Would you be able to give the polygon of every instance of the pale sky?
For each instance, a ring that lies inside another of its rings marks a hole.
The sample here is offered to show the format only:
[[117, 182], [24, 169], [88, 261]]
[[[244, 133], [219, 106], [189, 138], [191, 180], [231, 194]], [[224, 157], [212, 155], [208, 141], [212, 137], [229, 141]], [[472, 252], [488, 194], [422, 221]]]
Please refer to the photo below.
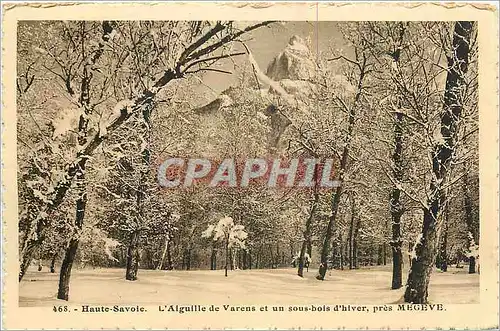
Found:
[[[306, 41], [309, 39], [312, 45], [311, 53], [317, 54], [317, 49], [321, 52], [327, 51], [329, 47], [337, 48], [341, 48], [343, 43], [341, 35], [336, 27], [337, 22], [314, 22], [296, 21], [273, 24], [269, 27], [263, 27], [256, 30], [249, 34], [244, 38], [254, 57], [263, 71], [265, 72], [269, 63], [283, 50], [292, 36], [297, 35]], [[199, 86], [200, 95], [200, 99], [192, 103], [199, 105], [203, 104], [215, 97], [215, 92], [220, 92], [237, 82], [238, 72], [235, 72], [231, 75], [212, 72], [207, 72], [204, 77], [203, 83], [211, 88]], [[233, 66], [229, 61], [222, 67], [226, 70], [232, 71]], [[246, 61], [246, 56], [240, 56], [239, 61]]]

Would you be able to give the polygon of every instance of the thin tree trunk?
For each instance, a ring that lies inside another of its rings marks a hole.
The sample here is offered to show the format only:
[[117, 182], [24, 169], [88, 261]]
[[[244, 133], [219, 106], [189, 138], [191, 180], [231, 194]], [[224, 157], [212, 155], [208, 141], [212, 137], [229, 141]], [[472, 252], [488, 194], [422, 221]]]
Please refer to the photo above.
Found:
[[[402, 265], [403, 259], [402, 252], [401, 219], [403, 212], [403, 207], [401, 201], [401, 190], [399, 186], [403, 180], [403, 125], [403, 114], [399, 109], [403, 107], [401, 97], [402, 96], [398, 95], [398, 110], [394, 115], [394, 152], [392, 156], [392, 162], [394, 166], [393, 171], [393, 176], [396, 183], [393, 187], [390, 199], [390, 204], [392, 235], [390, 243], [392, 251], [393, 264], [391, 289], [398, 289], [402, 287]], [[402, 21], [399, 25], [399, 38], [393, 57], [394, 62], [399, 68], [399, 63], [404, 36], [406, 28]]]
[[377, 265], [379, 266], [383, 264], [383, 246], [382, 244], [378, 244], [377, 261]]
[[156, 269], [158, 270], [162, 270], [167, 254], [169, 243], [169, 235], [167, 235], [166, 234], [164, 247], [160, 261]]
[[[298, 270], [297, 272], [298, 276], [303, 277], [303, 271], [305, 263], [305, 255], [307, 250], [311, 251], [311, 233], [312, 221], [316, 211], [317, 206], [319, 199], [319, 194], [315, 187], [315, 192], [314, 192], [310, 210], [309, 215], [306, 221], [304, 233], [303, 234], [304, 238], [301, 249], [298, 264]], [[316, 175], [318, 167], [315, 167], [315, 173], [314, 180], [316, 180]], [[307, 252], [310, 259], [311, 255], [310, 252]]]
[[387, 245], [385, 241], [384, 240], [383, 247], [383, 265], [386, 265], [387, 263]]
[[331, 268], [338, 269], [339, 269], [339, 258], [338, 260], [339, 254], [338, 249], [338, 245], [337, 241], [334, 240], [332, 244], [332, 254], [331, 259], [332, 263]]
[[[392, 238], [390, 243], [392, 250], [393, 265], [391, 289], [398, 289], [402, 287], [402, 243], [403, 243], [401, 235], [401, 217], [403, 213], [403, 209], [400, 198], [401, 198], [401, 191], [397, 184], [395, 185], [391, 193], [390, 206], [392, 225]], [[393, 174], [394, 178], [397, 183], [401, 183], [403, 176], [402, 142], [403, 128], [402, 129], [403, 120], [403, 113], [397, 112], [395, 116], [394, 134], [395, 150], [392, 157], [394, 165]]]
[[340, 263], [340, 269], [343, 270], [344, 270], [344, 253], [342, 239], [340, 233], [339, 235], [339, 240], [338, 245], [340, 256], [339, 265]]
[[243, 265], [242, 264], [242, 255], [241, 250], [238, 249], [237, 252], [237, 268], [240, 269], [244, 269]]
[[279, 242], [277, 242], [276, 247], [276, 254], [275, 258], [276, 262], [276, 268], [278, 268], [280, 264], [280, 254], [281, 256], [279, 248]]
[[[472, 200], [469, 185], [468, 172], [467, 174], [468, 169], [464, 165], [463, 188], [465, 218], [468, 233], [468, 244], [470, 248], [478, 243], [478, 236], [474, 220], [472, 209]], [[475, 256], [470, 255], [469, 258], [469, 273], [472, 274], [476, 272], [476, 261]]]
[[42, 252], [42, 247], [41, 245], [39, 250], [38, 265], [38, 269], [37, 269], [39, 272], [42, 271], [43, 266], [42, 255], [43, 257]]
[[412, 253], [414, 244], [412, 244], [409, 240], [408, 245], [408, 249], [409, 255], [408, 253], [409, 263], [410, 268], [412, 265]]
[[434, 176], [430, 186], [430, 192], [427, 205], [424, 209], [424, 218], [420, 237], [415, 247], [415, 253], [409, 275], [404, 298], [405, 302], [417, 304], [425, 304], [428, 300], [428, 286], [432, 269], [435, 263], [439, 238], [439, 220], [446, 204], [446, 194], [445, 189], [455, 146], [455, 141], [462, 109], [462, 100], [461, 96], [464, 85], [464, 75], [467, 71], [470, 42], [473, 22], [467, 21], [455, 22], [452, 46], [454, 53], [450, 59], [445, 88], [444, 107], [441, 119], [441, 134], [443, 138], [443, 143], [438, 143], [432, 154]]
[[217, 251], [213, 244], [210, 262], [211, 264], [211, 270], [216, 270], [216, 263]]
[[79, 196], [76, 202], [76, 217], [74, 225], [77, 232], [77, 234], [72, 236], [65, 252], [64, 258], [61, 267], [57, 298], [68, 301], [69, 297], [69, 286], [71, 271], [77, 251], [79, 243], [79, 232], [82, 230], [86, 206], [87, 201], [87, 197], [85, 175], [85, 162], [82, 162], [80, 172], [76, 175], [77, 183], [77, 191], [79, 192]]
[[[22, 253], [22, 262], [19, 277], [19, 281], [21, 281], [31, 260], [35, 248], [40, 246], [45, 237], [45, 229], [49, 223], [49, 216], [62, 202], [67, 192], [71, 185], [72, 179], [76, 176], [78, 198], [76, 204], [76, 211], [75, 228], [77, 232], [81, 231], [85, 212], [86, 198], [85, 167], [88, 156], [98, 147], [88, 143], [88, 125], [93, 109], [90, 105], [91, 101], [90, 91], [91, 87], [91, 81], [93, 76], [91, 67], [99, 60], [104, 51], [105, 44], [110, 38], [113, 28], [108, 21], [103, 21], [103, 34], [99, 43], [99, 48], [83, 67], [81, 86], [81, 91], [79, 97], [79, 105], [84, 109], [84, 113], [79, 117], [78, 132], [78, 142], [79, 148], [75, 158], [79, 161], [73, 163], [66, 167], [67, 171], [63, 179], [55, 186], [47, 199], [47, 205], [40, 211], [35, 219], [30, 224], [27, 234], [28, 240], [25, 241]], [[78, 245], [78, 240], [77, 236], [71, 239], [68, 248], [67, 248], [62, 266], [58, 294], [59, 299], [68, 300], [69, 286], [69, 281], [71, 269]], [[68, 93], [73, 97], [75, 93], [68, 82], [67, 87]], [[38, 236], [31, 235], [34, 231]]]
[[351, 205], [351, 217], [349, 226], [348, 241], [348, 246], [349, 244], [348, 251], [349, 265], [349, 269], [353, 269], [353, 248], [354, 222], [355, 217], [354, 212], [354, 204], [353, 197], [354, 196], [350, 195]]
[[448, 232], [449, 210], [449, 206], [447, 206], [445, 211], [445, 215], [443, 227], [443, 238], [441, 244], [439, 255], [439, 267], [443, 272], [447, 272], [448, 263], [447, 250]]
[[315, 279], [324, 280], [328, 266], [328, 257], [330, 253], [330, 246], [333, 237], [336, 224], [336, 219], [340, 203], [341, 196], [343, 189], [342, 183], [344, 175], [347, 170], [349, 151], [355, 124], [356, 108], [362, 94], [363, 82], [365, 74], [366, 57], [363, 63], [360, 67], [360, 70], [357, 91], [353, 104], [349, 110], [349, 117], [347, 133], [344, 139], [344, 146], [340, 162], [339, 173], [337, 180], [341, 183], [335, 189], [332, 197], [331, 212], [324, 239], [320, 256], [320, 262], [318, 274]]
[[191, 268], [191, 253], [192, 249], [193, 248], [189, 247], [188, 248], [186, 251], [186, 270], [188, 270], [188, 272]]
[[359, 268], [358, 257], [358, 234], [361, 224], [361, 219], [360, 221], [359, 217], [354, 230], [353, 241], [353, 263], [354, 269], [358, 269]]
[[165, 269], [167, 270], [171, 270], [173, 269], [172, 256], [171, 254], [172, 240], [169, 240], [167, 248], [166, 266]]
[[271, 269], [274, 269], [274, 258], [273, 251], [271, 243], [269, 246], [270, 260], [270, 265]]
[[230, 239], [226, 238], [225, 249], [225, 277], [229, 276], [228, 275], [228, 266], [229, 260], [228, 262], [229, 254], [229, 240]]
[[248, 269], [250, 269], [251, 271], [252, 267], [252, 252], [250, 249], [248, 252]]
[[139, 244], [140, 234], [138, 230], [131, 233], [127, 254], [126, 276], [126, 280], [133, 281], [137, 280], [137, 276], [140, 256], [139, 255]]
[[50, 267], [50, 271], [51, 273], [55, 273], [55, 264], [57, 257], [58, 253], [57, 252], [53, 254], [51, 261]]
[[234, 261], [233, 257], [234, 259], [233, 249], [231, 249], [233, 248], [229, 249], [229, 267], [232, 272], [234, 269]]

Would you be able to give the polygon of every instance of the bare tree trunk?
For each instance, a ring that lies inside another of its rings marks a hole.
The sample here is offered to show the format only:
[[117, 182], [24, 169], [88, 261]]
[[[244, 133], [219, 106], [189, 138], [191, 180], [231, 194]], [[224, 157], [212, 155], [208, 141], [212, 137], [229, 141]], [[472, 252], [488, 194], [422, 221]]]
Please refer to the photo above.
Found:
[[444, 141], [436, 146], [432, 155], [434, 176], [430, 186], [430, 192], [427, 205], [424, 209], [424, 217], [421, 235], [415, 247], [415, 253], [409, 275], [404, 298], [406, 303], [425, 304], [428, 300], [428, 286], [432, 269], [435, 263], [439, 238], [439, 219], [446, 205], [446, 193], [445, 189], [455, 146], [455, 141], [462, 109], [462, 100], [461, 96], [464, 85], [464, 75], [467, 71], [469, 51], [473, 22], [467, 21], [455, 22], [452, 46], [454, 54], [450, 57], [445, 89], [444, 107], [441, 119], [441, 134]]
[[191, 249], [190, 245], [186, 251], [186, 270], [188, 270], [188, 272], [191, 268], [191, 259], [192, 247]]
[[[468, 240], [469, 248], [478, 243], [478, 232], [474, 223], [474, 219], [472, 209], [472, 200], [470, 191], [469, 187], [468, 170], [464, 166], [463, 187], [464, 203], [465, 219], [467, 227], [468, 233]], [[469, 273], [472, 274], [476, 272], [476, 261], [475, 256], [470, 255], [469, 258]]]
[[385, 241], [384, 240], [383, 247], [383, 265], [386, 265], [387, 263], [387, 245]]
[[339, 234], [339, 238], [338, 245], [340, 256], [340, 260], [339, 262], [341, 271], [342, 270], [344, 270], [344, 253], [342, 239], [340, 233]]
[[[348, 251], [349, 265], [349, 269], [353, 269], [353, 245], [354, 237], [353, 239], [354, 231], [354, 217], [355, 219], [354, 212], [354, 203], [355, 202], [351, 201], [352, 206], [351, 211], [351, 217], [349, 226], [348, 241], [348, 246], [349, 244]], [[350, 199], [352, 199], [352, 196], [350, 196]]]
[[163, 268], [164, 263], [166, 258], [169, 245], [169, 235], [167, 234], [165, 238], [165, 242], [164, 247], [160, 261], [156, 269], [158, 270], [162, 270]]
[[126, 280], [133, 281], [137, 280], [137, 276], [140, 256], [139, 255], [139, 244], [140, 234], [138, 230], [132, 232], [129, 243], [127, 255], [126, 276]]
[[211, 255], [211, 270], [215, 270], [217, 269], [216, 267], [216, 263], [217, 251], [215, 247], [214, 246], [213, 244]]
[[383, 246], [382, 244], [378, 244], [377, 259], [377, 265], [379, 266], [383, 264]]
[[245, 248], [242, 252], [242, 269], [245, 270], [248, 268], [248, 257], [249, 255], [246, 249]]
[[360, 229], [361, 221], [359, 217], [354, 230], [353, 241], [353, 249], [352, 247], [353, 253], [353, 263], [354, 269], [358, 269], [359, 268], [358, 257], [358, 241], [357, 241], [359, 229]]
[[42, 253], [43, 249], [41, 245], [39, 250], [38, 265], [38, 269], [37, 269], [39, 272], [42, 271], [43, 266]]
[[144, 218], [144, 201], [146, 196], [147, 186], [147, 178], [150, 167], [150, 159], [151, 153], [150, 149], [151, 131], [151, 114], [153, 110], [153, 105], [151, 101], [150, 103], [145, 105], [142, 114], [144, 121], [142, 129], [144, 132], [146, 144], [141, 151], [141, 164], [139, 168], [139, 181], [136, 193], [136, 205], [138, 217], [136, 217], [136, 224], [137, 228], [133, 231], [128, 253], [126, 275], [126, 280], [134, 281], [136, 280], [139, 267], [139, 241], [141, 229], [144, 226], [141, 223]]
[[443, 227], [443, 238], [441, 244], [439, 255], [439, 267], [443, 272], [447, 272], [448, 262], [447, 250], [448, 232], [449, 210], [449, 206], [447, 206], [445, 211], [445, 215]]
[[252, 252], [250, 249], [248, 252], [248, 267], [251, 271], [252, 267]]
[[[93, 109], [90, 105], [91, 101], [90, 91], [91, 87], [91, 81], [93, 76], [91, 67], [99, 60], [104, 51], [105, 44], [110, 38], [113, 28], [108, 21], [103, 21], [103, 34], [98, 49], [83, 67], [81, 85], [81, 91], [79, 97], [79, 105], [84, 109], [84, 113], [79, 117], [78, 132], [78, 140], [79, 150], [77, 153], [77, 161], [66, 168], [67, 172], [63, 180], [58, 183], [51, 194], [50, 203], [40, 212], [35, 220], [31, 224], [28, 233], [32, 232], [34, 228], [38, 235], [37, 237], [29, 236], [25, 242], [23, 247], [21, 268], [19, 276], [19, 282], [24, 275], [27, 267], [31, 261], [31, 255], [36, 247], [40, 246], [45, 237], [45, 228], [48, 224], [48, 217], [62, 202], [67, 191], [70, 188], [72, 179], [76, 176], [78, 198], [76, 204], [76, 211], [75, 228], [77, 232], [81, 231], [84, 217], [87, 197], [86, 194], [85, 171], [86, 161], [93, 150], [87, 146], [88, 138], [88, 125]], [[64, 260], [61, 269], [61, 276], [59, 285], [58, 296], [59, 299], [68, 300], [69, 286], [69, 280], [71, 272], [71, 268], [75, 257], [79, 241], [78, 234], [71, 239], [65, 254]], [[67, 91], [73, 97], [75, 93], [68, 82], [67, 85]]]
[[412, 265], [412, 253], [411, 255], [413, 248], [414, 244], [412, 244], [409, 240], [408, 245], [408, 249], [409, 255], [408, 253], [409, 263], [410, 268]]
[[[221, 24], [216, 25], [185, 48], [175, 65], [166, 69], [161, 77], [155, 82], [150, 90], [146, 90], [139, 96], [131, 101], [133, 105], [126, 105], [121, 108], [119, 114], [105, 129], [108, 135], [122, 125], [127, 119], [143, 110], [143, 105], [150, 105], [158, 92], [171, 81], [185, 77], [185, 72], [180, 68], [188, 68], [197, 63], [206, 62], [203, 58], [218, 51], [223, 47], [247, 33], [260, 27], [269, 25], [272, 21], [264, 21], [236, 32], [226, 34], [224, 38], [213, 41], [213, 37], [229, 26]], [[19, 275], [19, 281], [21, 281], [33, 259], [33, 255], [45, 238], [45, 231], [50, 222], [51, 215], [63, 202], [75, 176], [79, 172], [81, 159], [86, 160], [101, 144], [108, 136], [99, 130], [89, 140], [84, 149], [79, 152], [84, 158], [77, 155], [76, 159], [69, 160], [64, 167], [65, 171], [64, 177], [54, 185], [47, 194], [47, 201], [42, 207], [34, 218], [27, 220], [28, 225], [26, 236], [21, 253], [21, 259]], [[105, 43], [110, 40], [113, 29], [109, 21], [103, 21], [103, 27], [104, 33], [102, 39]], [[85, 65], [91, 67], [104, 52], [104, 48], [102, 46]], [[210, 46], [206, 46], [206, 42], [213, 42]], [[72, 88], [68, 85], [68, 91]]]
[[336, 219], [340, 203], [340, 200], [343, 190], [342, 182], [344, 178], [344, 175], [347, 170], [350, 146], [355, 124], [356, 108], [362, 94], [363, 82], [365, 76], [366, 62], [366, 58], [364, 58], [363, 63], [360, 67], [359, 77], [356, 95], [353, 103], [349, 110], [349, 116], [347, 133], [344, 139], [344, 146], [340, 162], [338, 180], [341, 184], [335, 188], [332, 198], [331, 211], [321, 252], [320, 259], [320, 265], [316, 279], [320, 280], [324, 280], [328, 266], [328, 257], [330, 253], [330, 246], [333, 237], [336, 224]]
[[229, 276], [228, 275], [228, 270], [229, 248], [229, 240], [230, 239], [226, 238], [225, 247], [225, 277]]
[[273, 269], [274, 269], [274, 258], [273, 251], [271, 243], [269, 246], [270, 260], [270, 268]]
[[85, 177], [85, 162], [82, 162], [80, 171], [77, 175], [77, 189], [79, 192], [79, 196], [76, 202], [76, 217], [74, 225], [77, 232], [77, 234], [73, 235], [67, 247], [61, 267], [57, 299], [68, 300], [69, 296], [69, 286], [71, 271], [78, 247], [79, 243], [79, 232], [82, 230], [87, 200], [86, 184]]
[[[392, 282], [391, 289], [398, 289], [402, 287], [402, 244], [403, 242], [401, 236], [401, 217], [403, 213], [403, 208], [400, 201], [401, 195], [401, 190], [397, 185], [393, 187], [390, 202], [390, 206], [392, 222], [392, 238], [390, 243], [392, 250], [393, 263]], [[393, 154], [393, 160], [394, 166], [393, 175], [395, 180], [399, 183], [402, 181], [403, 177], [402, 143], [402, 137], [403, 131], [402, 127], [403, 117], [403, 113], [397, 112], [395, 116], [394, 134], [395, 150]]]
[[57, 257], [58, 253], [57, 252], [52, 255], [52, 257], [50, 267], [50, 271], [51, 273], [55, 273], [55, 264]]

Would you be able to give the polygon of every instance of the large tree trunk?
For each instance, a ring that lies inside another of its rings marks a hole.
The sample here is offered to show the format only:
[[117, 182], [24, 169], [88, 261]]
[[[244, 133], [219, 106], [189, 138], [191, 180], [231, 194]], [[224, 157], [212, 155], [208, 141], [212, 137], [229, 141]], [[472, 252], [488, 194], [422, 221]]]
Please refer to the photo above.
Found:
[[447, 184], [448, 176], [454, 150], [457, 131], [462, 109], [462, 91], [464, 87], [464, 75], [467, 71], [470, 42], [473, 22], [467, 21], [455, 22], [452, 46], [454, 53], [449, 60], [449, 65], [445, 88], [444, 107], [441, 119], [441, 134], [443, 138], [443, 142], [438, 143], [431, 156], [433, 161], [433, 179], [430, 186], [430, 192], [427, 205], [424, 209], [424, 218], [420, 237], [415, 247], [415, 253], [409, 275], [404, 298], [405, 302], [417, 304], [424, 304], [428, 302], [428, 286], [432, 269], [435, 263], [439, 238], [439, 221], [446, 204], [446, 193], [445, 188]]
[[126, 280], [133, 281], [137, 280], [137, 276], [139, 265], [140, 256], [139, 253], [139, 244], [140, 234], [138, 230], [133, 231], [131, 235], [127, 253]]

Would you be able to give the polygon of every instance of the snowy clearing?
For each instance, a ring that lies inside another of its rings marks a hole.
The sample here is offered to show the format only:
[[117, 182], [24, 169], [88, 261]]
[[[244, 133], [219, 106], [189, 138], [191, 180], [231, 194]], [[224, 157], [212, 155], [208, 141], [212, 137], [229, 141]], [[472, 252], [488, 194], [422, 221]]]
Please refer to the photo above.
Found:
[[[296, 275], [296, 269], [270, 269], [230, 271], [228, 277], [224, 277], [224, 270], [172, 271], [140, 270], [137, 281], [131, 282], [124, 279], [125, 269], [99, 269], [73, 270], [69, 304], [140, 304], [147, 305], [172, 303], [177, 304], [224, 304], [230, 302], [242, 304], [310, 304], [314, 303], [331, 304], [389, 304], [398, 302], [403, 294], [403, 289], [390, 291], [391, 275], [391, 265], [377, 267], [369, 267], [356, 270], [333, 270], [328, 272], [325, 282], [314, 279], [317, 270], [309, 270], [303, 280]], [[429, 291], [429, 298], [432, 303], [479, 303], [479, 274], [468, 274], [466, 269], [449, 268], [447, 274], [436, 270], [432, 273]], [[56, 296], [59, 275], [44, 271], [30, 270], [20, 285], [19, 306], [48, 306], [61, 303]], [[406, 269], [403, 274], [406, 281]]]

